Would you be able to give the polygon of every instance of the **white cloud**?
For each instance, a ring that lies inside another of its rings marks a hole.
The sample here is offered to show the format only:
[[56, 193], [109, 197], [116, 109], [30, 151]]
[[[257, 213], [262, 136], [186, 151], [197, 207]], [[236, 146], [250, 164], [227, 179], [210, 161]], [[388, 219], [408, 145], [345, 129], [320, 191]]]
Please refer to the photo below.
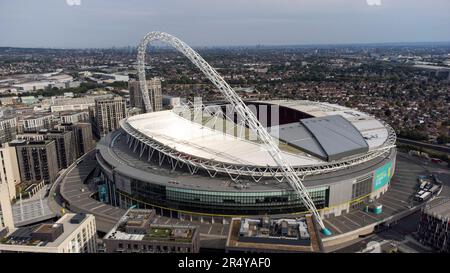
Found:
[[381, 6], [382, 4], [381, 0], [366, 0], [367, 4], [370, 6]]
[[72, 6], [76, 6], [74, 5], [79, 6], [81, 5], [81, 0], [66, 0], [67, 5]]

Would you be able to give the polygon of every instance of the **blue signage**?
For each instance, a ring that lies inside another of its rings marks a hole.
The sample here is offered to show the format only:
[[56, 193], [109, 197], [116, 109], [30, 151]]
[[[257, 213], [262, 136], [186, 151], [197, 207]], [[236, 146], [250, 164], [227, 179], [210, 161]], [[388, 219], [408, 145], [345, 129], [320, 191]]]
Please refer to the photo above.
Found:
[[99, 201], [106, 203], [110, 202], [109, 201], [108, 189], [108, 185], [106, 183], [104, 184], [98, 185], [98, 191]]
[[392, 169], [392, 162], [390, 162], [376, 170], [374, 176], [374, 184], [373, 182], [374, 187], [374, 191], [378, 190], [379, 189], [388, 183], [393, 174]]

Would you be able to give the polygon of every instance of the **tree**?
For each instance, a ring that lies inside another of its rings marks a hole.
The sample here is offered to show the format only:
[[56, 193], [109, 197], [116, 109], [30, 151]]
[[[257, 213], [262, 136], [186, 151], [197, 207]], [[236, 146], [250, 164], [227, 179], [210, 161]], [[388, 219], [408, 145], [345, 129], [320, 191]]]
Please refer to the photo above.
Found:
[[391, 110], [388, 108], [387, 108], [384, 113], [386, 115], [384, 116], [390, 117], [391, 115]]
[[437, 142], [440, 144], [446, 144], [450, 142], [450, 137], [443, 134], [440, 134], [437, 138]]

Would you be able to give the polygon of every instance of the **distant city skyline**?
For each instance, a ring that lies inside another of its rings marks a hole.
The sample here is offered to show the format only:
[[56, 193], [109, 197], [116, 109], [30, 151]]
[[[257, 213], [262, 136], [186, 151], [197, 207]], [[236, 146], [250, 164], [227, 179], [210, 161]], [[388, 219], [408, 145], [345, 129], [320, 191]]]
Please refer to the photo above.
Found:
[[449, 42], [450, 36], [448, 29], [450, 22], [450, 1], [446, 0], [298, 0], [283, 0], [273, 1], [265, 0], [229, 1], [195, 0], [188, 1], [178, 0], [155, 1], [135, 0], [126, 1], [106, 0], [43, 0], [39, 1], [23, 0], [12, 1], [0, 0], [0, 46], [56, 48], [103, 48], [135, 46], [146, 33], [152, 31], [164, 31], [181, 38], [192, 46], [236, 46], [273, 45], [367, 44]]

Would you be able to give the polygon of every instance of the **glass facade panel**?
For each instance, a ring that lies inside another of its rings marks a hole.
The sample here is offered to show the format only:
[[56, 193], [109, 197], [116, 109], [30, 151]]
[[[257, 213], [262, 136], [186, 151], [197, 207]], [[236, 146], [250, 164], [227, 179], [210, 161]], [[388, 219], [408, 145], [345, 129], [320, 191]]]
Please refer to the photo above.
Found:
[[[278, 190], [261, 192], [231, 191], [211, 191], [181, 188], [153, 184], [132, 179], [131, 186], [132, 197], [145, 203], [162, 206], [169, 208], [197, 212], [232, 214], [262, 214], [269, 213], [274, 214], [279, 213], [300, 212], [306, 210], [302, 202], [294, 192], [289, 190]], [[322, 208], [328, 206], [329, 187], [318, 187], [316, 188], [308, 189], [308, 193], [318, 208]]]

